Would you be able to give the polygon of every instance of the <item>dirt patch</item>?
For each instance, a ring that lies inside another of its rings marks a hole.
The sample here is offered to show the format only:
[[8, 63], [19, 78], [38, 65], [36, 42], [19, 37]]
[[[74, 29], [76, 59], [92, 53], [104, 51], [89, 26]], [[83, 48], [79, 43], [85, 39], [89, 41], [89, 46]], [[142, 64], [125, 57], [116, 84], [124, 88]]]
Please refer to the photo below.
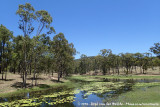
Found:
[[[20, 75], [19, 74], [15, 74], [9, 73], [7, 75], [7, 80], [5, 81], [0, 80], [0, 93], [6, 93], [15, 91], [19, 89], [22, 89], [23, 88], [22, 79]], [[51, 75], [41, 74], [43, 75], [39, 75], [37, 79], [37, 86], [41, 84], [50, 85], [51, 85], [57, 82], [56, 79], [57, 81], [57, 74], [54, 74], [53, 78]], [[34, 86], [35, 84], [35, 80], [33, 80], [32, 75], [28, 75], [27, 82], [27, 87], [29, 88]], [[63, 79], [61, 79], [61, 81], [66, 81]]]

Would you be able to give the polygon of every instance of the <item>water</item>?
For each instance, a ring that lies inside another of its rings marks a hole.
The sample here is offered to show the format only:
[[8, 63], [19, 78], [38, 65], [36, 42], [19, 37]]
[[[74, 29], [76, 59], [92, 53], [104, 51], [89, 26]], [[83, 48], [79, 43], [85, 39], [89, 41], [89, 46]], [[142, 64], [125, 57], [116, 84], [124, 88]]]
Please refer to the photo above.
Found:
[[[102, 106], [105, 104], [106, 106], [106, 101], [109, 102], [116, 102], [116, 99], [113, 99], [119, 96], [121, 94], [132, 90], [132, 87], [137, 83], [145, 83], [160, 82], [160, 80], [156, 79], [110, 79], [104, 78], [100, 81], [93, 82], [87, 82], [75, 80], [77, 84], [77, 81], [80, 85], [81, 83], [80, 87], [72, 88], [63, 87], [59, 87], [55, 89], [53, 88], [43, 91], [34, 92], [26, 93], [22, 93], [21, 95], [9, 97], [10, 98], [0, 98], [1, 105], [0, 103], [0, 107], [3, 102], [9, 102], [6, 104], [13, 104], [11, 105], [18, 104], [23, 105], [28, 104], [33, 106], [46, 107], [55, 107], [59, 106], [64, 107], [77, 107], [94, 105], [95, 106]], [[38, 105], [33, 105], [36, 104]]]

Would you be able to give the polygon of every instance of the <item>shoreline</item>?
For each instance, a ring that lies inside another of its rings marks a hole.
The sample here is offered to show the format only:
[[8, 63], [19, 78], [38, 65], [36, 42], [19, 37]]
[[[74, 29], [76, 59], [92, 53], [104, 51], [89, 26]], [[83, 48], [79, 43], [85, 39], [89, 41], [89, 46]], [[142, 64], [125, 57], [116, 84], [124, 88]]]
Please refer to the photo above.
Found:
[[[130, 75], [126, 76], [122, 75], [98, 75], [94, 76], [88, 75], [73, 75], [75, 76], [67, 77], [68, 79], [62, 82], [55, 82], [52, 84], [39, 84], [38, 86], [34, 86], [30, 88], [26, 88], [22, 89], [24, 88], [17, 89], [11, 92], [7, 91], [9, 92], [0, 92], [0, 96], [1, 98], [15, 96], [22, 93], [35, 92], [48, 90], [53, 88], [54, 89], [61, 87], [73, 87], [71, 88], [75, 87], [75, 83], [74, 85], [73, 82], [70, 80], [75, 79], [87, 81], [87, 79], [89, 80], [93, 80], [93, 77], [96, 78], [100, 78], [98, 79], [104, 78], [115, 79], [113, 78], [118, 79], [160, 79], [160, 75]], [[88, 78], [91, 77], [92, 77], [92, 78]]]

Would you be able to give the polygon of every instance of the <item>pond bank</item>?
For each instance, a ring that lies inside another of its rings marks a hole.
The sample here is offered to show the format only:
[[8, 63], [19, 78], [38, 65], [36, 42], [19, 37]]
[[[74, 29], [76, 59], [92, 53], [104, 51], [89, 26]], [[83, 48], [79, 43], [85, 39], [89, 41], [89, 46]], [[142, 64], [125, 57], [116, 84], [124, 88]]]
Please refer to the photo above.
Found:
[[[124, 97], [131, 100], [134, 99], [133, 101], [137, 101], [135, 97], [131, 96], [134, 95], [143, 99], [146, 99], [146, 97], [144, 94], [148, 93], [147, 96], [148, 96], [147, 100], [143, 101], [146, 103], [150, 103], [149, 97], [150, 98], [152, 98], [152, 95], [159, 95], [159, 91], [155, 91], [160, 89], [160, 78], [156, 76], [155, 79], [151, 76], [146, 78], [143, 76], [122, 76], [118, 78], [115, 78], [118, 76], [86, 76], [76, 75], [78, 76], [73, 76], [65, 78], [66, 80], [65, 82], [61, 83], [55, 83], [51, 85], [47, 85], [43, 84], [43, 85], [39, 87], [35, 87], [31, 89], [26, 89], [24, 90], [22, 89], [13, 93], [8, 93], [3, 95], [3, 99], [1, 96], [0, 99], [0, 105], [4, 106], [9, 104], [12, 105], [20, 105], [18, 104], [29, 106], [37, 106], [37, 105], [41, 106], [43, 105], [48, 106], [52, 105], [61, 106], [66, 106], [70, 105], [72, 107], [77, 107], [79, 103], [77, 102], [85, 102], [89, 104], [92, 102], [98, 101], [100, 103], [113, 102], [111, 101], [118, 102], [122, 102]], [[160, 97], [156, 97], [156, 102], [160, 101]], [[142, 95], [139, 95], [140, 94], [142, 90]], [[154, 93], [150, 92], [154, 90]], [[124, 100], [125, 102], [129, 100]], [[132, 78], [134, 77], [135, 79]], [[22, 95], [19, 94], [21, 93]]]
[[24, 88], [20, 89], [17, 89], [16, 91], [5, 93], [0, 93], [0, 97], [7, 97], [14, 96], [27, 93], [30, 92], [34, 92], [43, 91], [51, 89], [55, 89], [61, 87], [66, 87], [70, 88], [74, 87], [71, 82], [67, 81], [68, 82], [60, 83], [56, 83], [48, 85], [49, 84], [45, 85], [47, 84], [41, 84], [38, 86], [34, 86], [33, 88], [29, 88], [23, 89]]
[[[151, 75], [153, 76], [135, 75], [130, 76], [132, 75], [126, 76], [118, 75], [114, 75], [110, 76], [112, 75], [96, 76], [77, 75], [75, 76], [67, 77], [66, 79], [68, 80], [63, 82], [64, 83], [59, 83], [41, 84], [38, 86], [32, 87], [34, 88], [19, 89], [15, 90], [12, 92], [9, 91], [4, 93], [2, 92], [0, 92], [0, 97], [4, 97], [15, 96], [17, 94], [31, 92], [41, 91], [46, 90], [52, 88], [57, 88], [62, 86], [71, 87], [75, 87], [75, 85], [71, 82], [79, 81], [83, 82], [87, 81], [89, 82], [93, 81], [91, 82], [96, 81], [96, 82], [98, 81], [102, 81], [102, 80], [107, 78], [108, 79], [156, 79], [160, 80], [160, 76], [156, 76], [158, 75], [155, 76]], [[7, 90], [6, 87], [5, 90]]]

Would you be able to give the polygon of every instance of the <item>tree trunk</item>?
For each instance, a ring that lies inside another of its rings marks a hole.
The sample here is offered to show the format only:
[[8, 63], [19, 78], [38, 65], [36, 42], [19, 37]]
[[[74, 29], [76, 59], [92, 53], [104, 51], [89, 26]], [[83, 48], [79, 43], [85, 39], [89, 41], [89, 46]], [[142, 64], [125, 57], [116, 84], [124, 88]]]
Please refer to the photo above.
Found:
[[58, 71], [58, 83], [60, 80], [60, 71]]
[[109, 76], [111, 74], [110, 71], [112, 69], [109, 68], [108, 72]]
[[127, 68], [126, 75], [128, 75], [129, 68], [127, 66], [126, 70]]
[[114, 68], [112, 68], [113, 73], [114, 75]]
[[33, 77], [35, 81], [36, 68], [36, 60], [35, 58], [34, 69], [34, 76]]
[[7, 79], [7, 71], [5, 71], [5, 82]]
[[31, 63], [30, 66], [30, 74], [31, 76], [31, 71], [32, 71], [31, 67]]
[[118, 69], [118, 76], [119, 74], [119, 67]]
[[62, 70], [60, 73], [60, 78], [62, 78]]
[[[3, 61], [3, 59], [4, 48], [4, 44], [6, 43], [2, 42], [2, 50], [1, 55]], [[4, 65], [3, 62], [0, 63], [3, 64], [2, 66], [1, 64], [2, 68], [2, 81], [4, 78], [3, 79], [4, 69]]]
[[26, 89], [26, 84], [27, 74], [27, 70], [25, 73], [25, 80], [24, 78], [25, 87]]
[[25, 82], [23, 81], [25, 81], [24, 76], [24, 70], [22, 73], [23, 84], [23, 88], [25, 86]]
[[104, 67], [103, 69], [103, 75], [107, 74], [106, 73], [106, 71]]
[[52, 71], [52, 78], [53, 76], [53, 69]]
[[47, 71], [45, 69], [46, 77], [47, 75]]
[[63, 64], [61, 64], [60, 71], [60, 78], [62, 78], [63, 72]]
[[13, 69], [14, 75], [15, 73], [15, 66]]
[[142, 66], [140, 66], [140, 72], [142, 75]]
[[49, 71], [49, 64], [47, 68], [48, 68], [48, 74], [50, 74]]
[[20, 74], [20, 64], [19, 62], [18, 69], [18, 74]]
[[131, 75], [132, 73], [133, 67], [133, 65], [130, 69]]
[[37, 72], [35, 75], [35, 86], [37, 86]]
[[135, 71], [137, 75], [137, 67], [135, 65]]
[[3, 70], [2, 72], [2, 81], [3, 79]]
[[32, 79], [32, 88], [33, 86], [33, 77]]
[[144, 73], [144, 68], [143, 70], [143, 75]]

